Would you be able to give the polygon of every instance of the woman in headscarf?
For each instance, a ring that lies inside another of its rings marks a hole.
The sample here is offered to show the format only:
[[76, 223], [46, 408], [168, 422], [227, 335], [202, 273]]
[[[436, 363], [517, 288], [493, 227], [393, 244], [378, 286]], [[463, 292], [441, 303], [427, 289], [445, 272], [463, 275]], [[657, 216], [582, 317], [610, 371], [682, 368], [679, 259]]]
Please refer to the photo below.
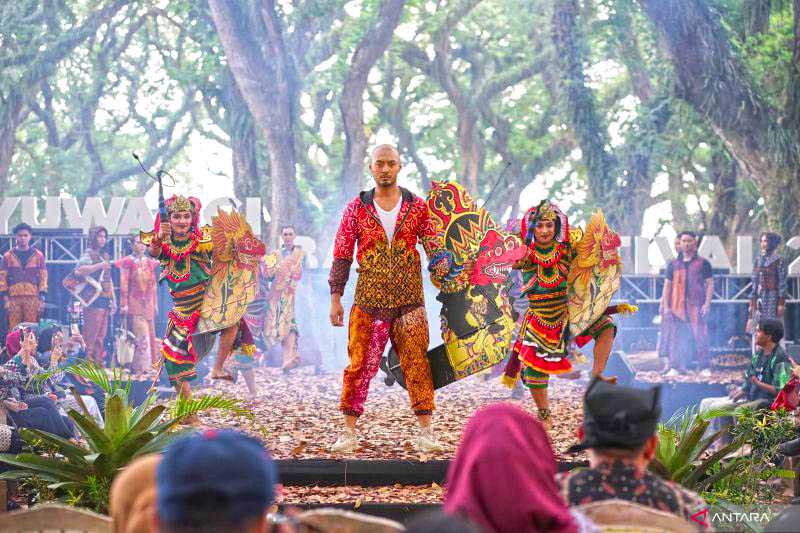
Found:
[[100, 287], [84, 300], [84, 323], [83, 334], [86, 341], [87, 358], [103, 365], [105, 357], [104, 344], [108, 328], [109, 318], [116, 312], [116, 305], [111, 276], [111, 264], [109, 260], [109, 255], [105, 250], [108, 238], [108, 232], [106, 228], [101, 226], [93, 226], [89, 230], [87, 247], [81, 256], [74, 273], [85, 278], [93, 278], [95, 287]]
[[550, 443], [542, 426], [534, 417], [516, 406], [500, 403], [481, 409], [468, 422], [455, 457], [448, 470], [448, 481], [444, 507], [445, 513], [464, 517], [487, 533], [568, 532], [596, 531], [595, 527], [582, 515], [571, 512], [560, 494], [554, 478], [557, 467]]

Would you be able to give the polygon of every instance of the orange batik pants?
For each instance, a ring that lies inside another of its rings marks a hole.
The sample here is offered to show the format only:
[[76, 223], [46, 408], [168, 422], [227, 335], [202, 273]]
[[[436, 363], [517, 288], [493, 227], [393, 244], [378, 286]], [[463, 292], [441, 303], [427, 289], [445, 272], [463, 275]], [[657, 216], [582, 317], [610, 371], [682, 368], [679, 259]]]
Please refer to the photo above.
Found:
[[396, 309], [384, 309], [368, 311], [354, 304], [350, 313], [348, 347], [349, 365], [344, 371], [340, 409], [345, 415], [359, 416], [363, 413], [370, 382], [377, 373], [387, 343], [390, 339], [399, 357], [401, 367], [403, 371], [412, 409], [416, 415], [432, 414], [434, 407], [434, 399], [431, 369], [426, 355], [429, 341], [427, 320], [423, 306], [416, 306], [408, 310]]
[[8, 296], [8, 307], [7, 311], [8, 321], [8, 331], [11, 331], [18, 324], [22, 322], [39, 323], [40, 307], [41, 304], [39, 296], [34, 295], [32, 296]]

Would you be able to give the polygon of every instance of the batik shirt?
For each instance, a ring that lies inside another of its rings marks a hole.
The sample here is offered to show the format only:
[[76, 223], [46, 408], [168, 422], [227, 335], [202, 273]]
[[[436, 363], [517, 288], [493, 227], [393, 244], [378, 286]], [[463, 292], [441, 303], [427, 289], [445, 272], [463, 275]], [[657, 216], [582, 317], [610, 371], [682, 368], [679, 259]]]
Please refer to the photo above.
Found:
[[364, 191], [345, 208], [335, 241], [329, 283], [332, 293], [343, 294], [347, 282], [355, 248], [357, 243], [358, 277], [355, 293], [354, 304], [367, 309], [389, 309], [424, 305], [420, 255], [415, 248], [419, 239], [429, 257], [435, 246], [436, 230], [429, 216], [425, 201], [401, 187], [401, 205], [396, 224], [392, 243], [389, 243], [374, 205], [374, 190]]
[[556, 475], [561, 488], [562, 493], [569, 506], [577, 506], [612, 499], [620, 499], [683, 517], [688, 519], [706, 505], [699, 496], [673, 482], [664, 480], [649, 472], [641, 472], [633, 466], [626, 465], [620, 460], [612, 462], [604, 462], [595, 468], [580, 468]]
[[35, 296], [46, 293], [48, 288], [48, 275], [44, 255], [38, 250], [32, 247], [27, 250], [11, 249], [0, 257], [0, 294], [6, 293], [10, 296]]

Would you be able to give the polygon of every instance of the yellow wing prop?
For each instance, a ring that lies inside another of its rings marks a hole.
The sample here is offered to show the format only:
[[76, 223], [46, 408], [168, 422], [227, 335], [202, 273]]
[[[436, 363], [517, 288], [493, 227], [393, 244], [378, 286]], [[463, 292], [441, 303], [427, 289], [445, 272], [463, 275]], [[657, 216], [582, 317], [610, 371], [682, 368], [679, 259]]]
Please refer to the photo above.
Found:
[[568, 277], [568, 309], [570, 330], [573, 336], [578, 336], [583, 332], [604, 314], [615, 292], [619, 289], [621, 276], [621, 263], [618, 251], [621, 241], [618, 235], [609, 228], [601, 211], [597, 210], [592, 216], [583, 235], [578, 237], [572, 244], [576, 255], [572, 263]]
[[244, 216], [237, 212], [228, 213], [219, 209], [217, 215], [213, 217], [210, 234], [213, 247], [211, 279], [206, 289], [197, 330], [202, 333], [224, 329], [238, 322], [243, 317], [250, 302], [255, 299], [258, 286], [257, 273], [260, 259], [265, 253], [265, 245], [255, 237]]

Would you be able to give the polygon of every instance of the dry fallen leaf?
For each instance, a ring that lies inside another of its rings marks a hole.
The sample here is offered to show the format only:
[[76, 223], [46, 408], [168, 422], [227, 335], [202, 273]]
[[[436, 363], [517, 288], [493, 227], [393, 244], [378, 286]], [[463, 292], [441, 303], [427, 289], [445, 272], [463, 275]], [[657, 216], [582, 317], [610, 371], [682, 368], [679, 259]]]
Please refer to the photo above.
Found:
[[292, 449], [291, 454], [291, 455], [295, 456], [300, 454], [306, 449], [307, 445], [306, 441], [302, 440], [301, 440], [298, 445], [294, 448]]
[[362, 501], [360, 498], [358, 499], [357, 499], [354, 505], [354, 509], [357, 509], [361, 507]]

